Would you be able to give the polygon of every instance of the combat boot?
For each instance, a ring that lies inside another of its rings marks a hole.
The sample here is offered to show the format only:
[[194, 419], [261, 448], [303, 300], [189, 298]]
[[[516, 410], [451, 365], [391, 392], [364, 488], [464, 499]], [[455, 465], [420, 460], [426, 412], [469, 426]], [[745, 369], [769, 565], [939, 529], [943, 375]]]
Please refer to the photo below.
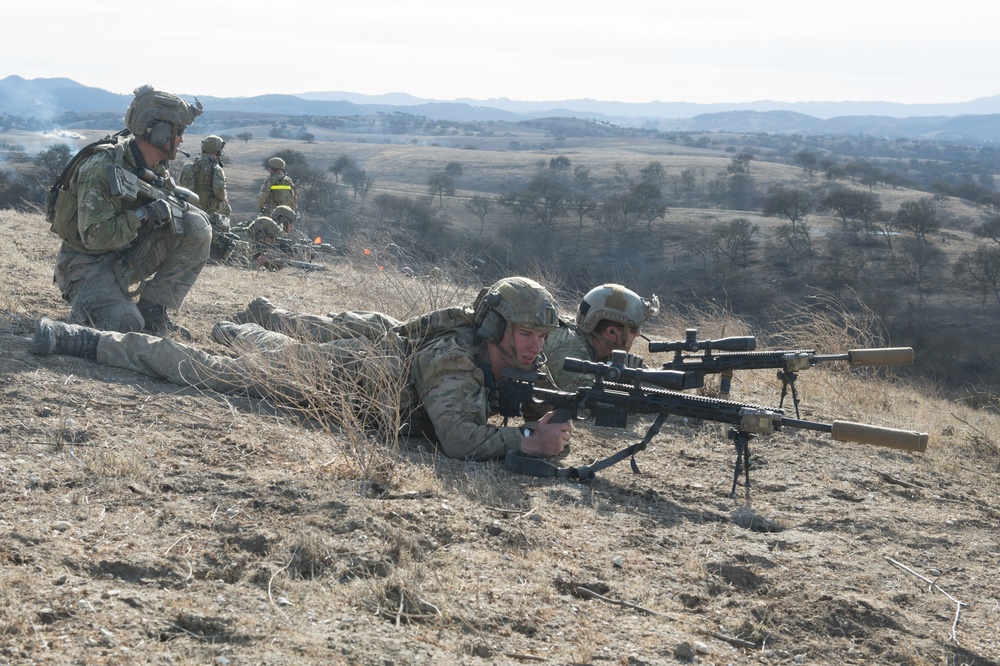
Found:
[[144, 320], [144, 325], [142, 332], [153, 335], [162, 336], [170, 334], [179, 334], [188, 341], [192, 338], [189, 330], [172, 322], [163, 305], [140, 298], [137, 307]]
[[265, 297], [258, 297], [249, 303], [246, 309], [235, 314], [232, 321], [240, 324], [253, 323], [264, 325], [269, 321], [272, 314], [277, 310], [273, 304]]
[[96, 353], [101, 334], [99, 331], [83, 326], [63, 323], [46, 318], [42, 318], [37, 325], [36, 332], [32, 340], [30, 352], [36, 355], [63, 354], [84, 358], [90, 360], [96, 360]]

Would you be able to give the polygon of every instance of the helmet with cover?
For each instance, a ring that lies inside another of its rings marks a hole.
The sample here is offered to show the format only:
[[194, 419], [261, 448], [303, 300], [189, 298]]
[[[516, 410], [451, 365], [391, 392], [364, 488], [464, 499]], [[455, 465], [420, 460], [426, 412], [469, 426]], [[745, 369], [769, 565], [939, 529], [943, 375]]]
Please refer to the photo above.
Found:
[[268, 160], [267, 165], [268, 169], [284, 170], [286, 165], [285, 161], [279, 157], [273, 157]]
[[274, 222], [272, 218], [265, 216], [260, 216], [250, 225], [249, 229], [251, 237], [257, 242], [272, 242], [281, 235], [281, 231], [278, 225]]
[[489, 288], [482, 291], [474, 304], [474, 313], [478, 336], [485, 341], [496, 344], [500, 342], [509, 325], [516, 325], [537, 330], [553, 331], [558, 324], [558, 313], [555, 300], [545, 287], [532, 279], [521, 277], [508, 277], [500, 280]]
[[201, 145], [201, 149], [203, 153], [213, 153], [217, 155], [221, 155], [226, 142], [220, 137], [216, 135], [209, 135], [202, 140]]
[[287, 234], [293, 226], [296, 219], [295, 211], [290, 207], [286, 205], [276, 206], [270, 214], [271, 219], [282, 227]]
[[194, 121], [197, 116], [202, 114], [202, 104], [195, 98], [196, 105], [191, 105], [179, 97], [170, 93], [158, 90], [147, 84], [133, 90], [134, 97], [126, 111], [124, 118], [125, 125], [134, 136], [141, 138], [158, 147], [163, 147], [170, 143], [171, 139]]
[[659, 307], [659, 299], [655, 295], [648, 299], [644, 299], [634, 292], [619, 284], [606, 284], [589, 291], [581, 301], [577, 316], [577, 327], [586, 334], [592, 334], [604, 319], [624, 326], [635, 327], [641, 326], [648, 318], [657, 314]]

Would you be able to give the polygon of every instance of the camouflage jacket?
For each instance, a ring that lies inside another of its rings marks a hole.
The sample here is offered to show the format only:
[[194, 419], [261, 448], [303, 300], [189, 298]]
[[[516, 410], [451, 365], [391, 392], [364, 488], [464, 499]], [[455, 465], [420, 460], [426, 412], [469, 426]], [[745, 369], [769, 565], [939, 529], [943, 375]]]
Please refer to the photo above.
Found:
[[544, 349], [546, 364], [558, 388], [564, 391], [575, 391], [580, 387], [590, 385], [593, 381], [593, 377], [586, 374], [568, 372], [563, 369], [563, 363], [566, 358], [574, 358], [590, 361], [598, 361], [597, 353], [591, 344], [589, 336], [578, 329], [575, 324], [561, 320], [559, 327], [548, 336]]
[[[134, 211], [144, 204], [139, 200], [132, 201], [111, 195], [108, 168], [115, 160], [116, 148], [113, 144], [84, 160], [71, 178], [67, 189], [70, 195], [76, 198], [76, 226], [78, 237], [73, 240], [63, 238], [63, 251], [78, 252], [96, 255], [126, 249], [140, 233], [141, 223]], [[121, 141], [121, 156], [125, 170], [134, 170], [137, 165], [132, 146], [134, 139], [130, 138]], [[161, 162], [149, 168], [160, 177], [168, 177], [166, 168]]]
[[296, 210], [297, 196], [294, 183], [291, 178], [281, 172], [268, 177], [262, 185], [258, 199], [258, 206], [262, 214], [269, 215], [277, 206], [286, 205]]
[[232, 209], [228, 201], [225, 173], [217, 158], [203, 155], [183, 168], [179, 181], [180, 185], [195, 192], [199, 198], [199, 207], [209, 215], [216, 213], [230, 218], [232, 214]]
[[[490, 393], [481, 364], [486, 354], [485, 343], [477, 342], [473, 327], [466, 326], [432, 338], [419, 345], [412, 357], [410, 367], [410, 382], [420, 406], [411, 417], [411, 423], [418, 433], [435, 438], [446, 455], [455, 458], [477, 460], [499, 459], [505, 456], [506, 452], [520, 449], [521, 435], [517, 427], [503, 427], [489, 424], [488, 420], [491, 415]], [[425, 424], [430, 426], [430, 432], [419, 428]]]

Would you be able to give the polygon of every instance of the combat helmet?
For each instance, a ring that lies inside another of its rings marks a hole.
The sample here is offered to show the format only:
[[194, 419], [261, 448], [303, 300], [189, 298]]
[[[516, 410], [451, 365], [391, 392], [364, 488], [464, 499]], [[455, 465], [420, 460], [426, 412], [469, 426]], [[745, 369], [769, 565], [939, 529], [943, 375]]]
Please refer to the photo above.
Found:
[[202, 140], [201, 145], [201, 149], [203, 153], [208, 152], [221, 156], [224, 147], [226, 143], [222, 138], [216, 135], [209, 135]]
[[589, 291], [582, 299], [577, 313], [577, 327], [586, 334], [592, 334], [602, 320], [608, 320], [621, 325], [632, 327], [641, 326], [648, 318], [657, 314], [659, 307], [659, 299], [655, 295], [648, 299], [644, 299], [634, 292], [619, 284], [606, 284]]
[[296, 220], [296, 213], [292, 208], [286, 205], [281, 205], [274, 208], [270, 214], [271, 219], [283, 227], [285, 232], [288, 233]]
[[249, 228], [250, 235], [257, 242], [265, 242], [269, 239], [274, 239], [281, 235], [281, 230], [271, 217], [265, 216], [260, 216], [253, 221]]
[[[148, 141], [159, 148], [168, 144], [178, 130], [191, 124], [203, 111], [201, 103], [195, 98], [196, 106], [188, 103], [179, 97], [168, 92], [156, 90], [153, 86], [146, 84], [133, 90], [134, 98], [127, 109], [124, 118], [125, 125], [133, 135]], [[169, 130], [164, 124], [169, 125]]]
[[508, 325], [517, 325], [533, 329], [551, 331], [558, 326], [558, 313], [555, 300], [545, 287], [532, 279], [521, 277], [510, 277], [502, 279], [487, 289], [482, 290], [474, 305], [474, 315], [478, 336], [487, 342], [497, 344], [502, 339]]
[[279, 157], [271, 157], [267, 163], [267, 167], [270, 169], [284, 170], [286, 165], [285, 161]]

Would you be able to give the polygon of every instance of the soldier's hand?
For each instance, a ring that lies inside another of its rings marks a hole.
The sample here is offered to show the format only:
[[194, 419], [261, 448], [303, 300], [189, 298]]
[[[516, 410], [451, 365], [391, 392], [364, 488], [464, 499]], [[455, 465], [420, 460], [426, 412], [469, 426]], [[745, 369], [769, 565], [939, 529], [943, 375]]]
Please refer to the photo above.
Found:
[[574, 427], [572, 422], [551, 423], [555, 411], [550, 411], [539, 419], [535, 429], [531, 435], [522, 439], [521, 444], [521, 450], [529, 454], [544, 457], [554, 456], [562, 452], [569, 441]]
[[173, 219], [172, 211], [168, 203], [160, 198], [136, 210], [136, 214], [143, 223], [150, 223], [159, 228]]

